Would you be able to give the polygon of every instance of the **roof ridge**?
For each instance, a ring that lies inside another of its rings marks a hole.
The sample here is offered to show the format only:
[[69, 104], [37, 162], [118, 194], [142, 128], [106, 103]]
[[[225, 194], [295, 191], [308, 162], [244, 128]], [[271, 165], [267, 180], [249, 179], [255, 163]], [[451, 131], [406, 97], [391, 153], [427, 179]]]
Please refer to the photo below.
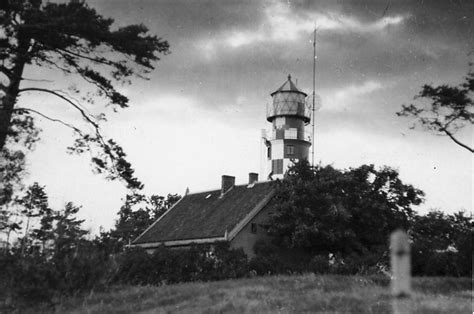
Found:
[[[203, 191], [191, 192], [183, 196], [184, 197], [190, 195], [202, 194], [207, 192], [208, 193], [221, 191], [220, 187], [216, 189], [204, 190]], [[255, 184], [260, 184], [265, 183], [274, 182], [274, 180], [267, 180], [263, 181], [259, 181], [252, 183]], [[250, 183], [245, 183], [243, 184], [235, 184], [234, 187], [244, 186], [248, 186], [249, 184]]]
[[207, 193], [215, 192], [219, 191], [219, 193], [221, 189], [219, 188], [220, 189], [205, 190], [194, 192], [190, 192], [184, 196], [193, 195], [200, 194], [208, 192]]

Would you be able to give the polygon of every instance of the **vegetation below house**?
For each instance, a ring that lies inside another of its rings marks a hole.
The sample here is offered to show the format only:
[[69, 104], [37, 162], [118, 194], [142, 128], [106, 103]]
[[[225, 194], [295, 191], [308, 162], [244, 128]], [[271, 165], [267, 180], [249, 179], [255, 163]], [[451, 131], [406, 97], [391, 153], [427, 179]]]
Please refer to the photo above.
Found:
[[393, 300], [389, 292], [389, 279], [385, 277], [371, 276], [343, 276], [306, 274], [295, 276], [273, 276], [203, 283], [188, 283], [155, 287], [151, 286], [135, 287], [118, 287], [106, 292], [93, 293], [64, 300], [54, 308], [59, 312], [78, 313], [115, 313], [120, 312], [129, 313], [138, 311], [147, 313], [166, 312], [218, 313], [229, 312], [239, 313], [248, 312], [258, 313], [293, 312], [336, 312], [375, 313], [392, 313], [396, 305], [401, 313], [409, 309], [413, 313], [466, 313], [471, 311], [471, 278], [413, 278], [414, 295], [411, 299]]
[[127, 249], [126, 244], [140, 233], [179, 198], [175, 195], [148, 198], [141, 195], [127, 196], [114, 229], [91, 239], [76, 216], [80, 208], [70, 203], [57, 212], [49, 207], [48, 198], [42, 186], [36, 184], [30, 187], [25, 195], [16, 202], [17, 214], [29, 228], [10, 248], [0, 251], [0, 309], [11, 310], [23, 309], [43, 303], [53, 307], [61, 298], [92, 291], [107, 291], [117, 285], [163, 285], [196, 281], [204, 282], [273, 274], [302, 274], [306, 273], [348, 275], [386, 275], [388, 270], [388, 234], [400, 225], [408, 229], [412, 243], [412, 262], [414, 275], [447, 276], [471, 276], [472, 250], [472, 219], [462, 213], [447, 215], [437, 211], [418, 216], [410, 207], [420, 201], [421, 192], [399, 180], [397, 172], [389, 168], [375, 169], [372, 165], [341, 171], [328, 166], [311, 168], [306, 163], [297, 163], [281, 183], [277, 193], [275, 211], [268, 223], [268, 232], [276, 240], [272, 242], [259, 242], [255, 247], [256, 257], [248, 261], [242, 250], [229, 248], [228, 242], [210, 246], [195, 246], [185, 250], [173, 250], [163, 247], [150, 255], [141, 250]]

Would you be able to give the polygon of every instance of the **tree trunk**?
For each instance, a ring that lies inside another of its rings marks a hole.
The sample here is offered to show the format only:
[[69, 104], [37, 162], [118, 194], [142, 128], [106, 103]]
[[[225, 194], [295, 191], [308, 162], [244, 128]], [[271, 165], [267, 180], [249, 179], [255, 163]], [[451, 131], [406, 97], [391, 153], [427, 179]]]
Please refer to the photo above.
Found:
[[28, 216], [27, 219], [27, 223], [26, 227], [25, 234], [21, 242], [21, 255], [24, 256], [25, 248], [25, 241], [27, 240], [29, 228], [30, 216]]
[[8, 129], [9, 129], [16, 97], [9, 93], [2, 97], [0, 101], [0, 151], [4, 147], [8, 133]]
[[13, 110], [17, 100], [20, 83], [21, 82], [25, 64], [26, 64], [28, 59], [29, 39], [19, 35], [19, 43], [13, 67], [11, 71], [11, 76], [8, 77], [10, 82], [6, 90], [6, 94], [0, 99], [0, 150], [2, 150], [6, 141], [13, 113]]
[[8, 252], [10, 244], [9, 242], [10, 240], [10, 235], [12, 231], [10, 228], [7, 233], [6, 246], [6, 251]]

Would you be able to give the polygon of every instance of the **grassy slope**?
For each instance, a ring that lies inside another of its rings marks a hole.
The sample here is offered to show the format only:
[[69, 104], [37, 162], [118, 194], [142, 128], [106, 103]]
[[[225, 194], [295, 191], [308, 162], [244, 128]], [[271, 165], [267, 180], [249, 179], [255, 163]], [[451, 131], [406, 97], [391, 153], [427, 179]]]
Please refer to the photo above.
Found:
[[156, 287], [122, 287], [110, 292], [92, 294], [84, 298], [69, 299], [56, 309], [60, 312], [89, 313], [130, 313], [134, 312], [155, 313], [183, 312], [188, 313], [211, 313], [232, 312], [239, 313], [252, 312], [256, 313], [275, 312], [326, 312], [393, 313], [396, 306], [399, 313], [438, 313], [471, 313], [471, 278], [415, 278], [413, 283], [414, 293], [412, 299], [393, 300], [389, 293], [388, 279], [375, 277], [349, 276], [326, 276], [304, 275], [301, 276], [277, 276], [204, 283], [189, 283]]

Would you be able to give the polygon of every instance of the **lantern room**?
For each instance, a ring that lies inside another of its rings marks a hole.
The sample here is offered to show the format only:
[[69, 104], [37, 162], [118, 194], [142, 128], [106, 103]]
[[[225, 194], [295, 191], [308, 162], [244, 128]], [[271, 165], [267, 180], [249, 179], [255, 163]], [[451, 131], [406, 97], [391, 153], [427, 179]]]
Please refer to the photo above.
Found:
[[307, 106], [305, 101], [307, 94], [298, 89], [291, 79], [291, 75], [288, 75], [288, 80], [279, 88], [271, 94], [273, 101], [272, 105], [267, 105], [267, 121], [272, 122], [275, 118], [283, 116], [293, 116], [299, 118], [305, 122], [306, 124], [310, 122], [310, 117], [311, 109]]

